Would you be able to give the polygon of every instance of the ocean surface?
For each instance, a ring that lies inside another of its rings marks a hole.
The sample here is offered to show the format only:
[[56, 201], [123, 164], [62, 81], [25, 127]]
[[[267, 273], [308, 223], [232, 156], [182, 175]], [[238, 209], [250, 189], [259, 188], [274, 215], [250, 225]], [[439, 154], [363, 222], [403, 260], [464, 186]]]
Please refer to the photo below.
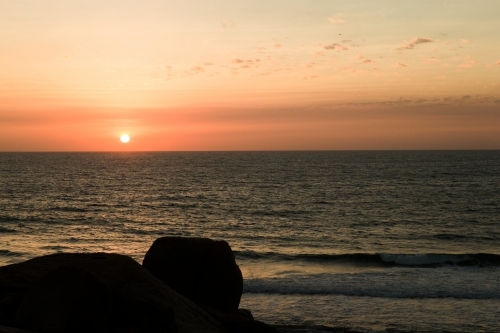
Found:
[[161, 153], [0, 153], [0, 265], [15, 263], [40, 255], [58, 252], [114, 252], [128, 255], [141, 262], [152, 241], [161, 236], [209, 237], [229, 241], [244, 276], [244, 292], [240, 306], [250, 309], [256, 318], [276, 326], [283, 332], [317, 332], [349, 330], [363, 332], [500, 332], [500, 151], [369, 151], [363, 152], [211, 152]]

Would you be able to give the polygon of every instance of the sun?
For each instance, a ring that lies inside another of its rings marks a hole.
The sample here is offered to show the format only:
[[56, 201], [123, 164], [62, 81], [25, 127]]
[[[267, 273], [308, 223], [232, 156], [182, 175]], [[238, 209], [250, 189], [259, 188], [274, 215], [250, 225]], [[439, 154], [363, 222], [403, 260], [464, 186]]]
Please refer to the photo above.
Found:
[[130, 140], [130, 136], [126, 134], [124, 134], [120, 136], [120, 141], [123, 143], [128, 143]]

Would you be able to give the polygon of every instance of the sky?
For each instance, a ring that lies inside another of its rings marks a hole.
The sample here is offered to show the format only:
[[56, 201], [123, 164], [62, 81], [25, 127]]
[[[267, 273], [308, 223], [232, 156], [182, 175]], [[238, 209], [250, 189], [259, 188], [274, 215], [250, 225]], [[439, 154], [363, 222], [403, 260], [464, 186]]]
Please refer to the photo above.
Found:
[[[149, 151], [274, 150], [500, 149], [500, 7], [497, 0], [381, 0], [255, 0], [251, 1], [205, 0], [164, 1], [112, 0], [0, 0], [0, 151]], [[129, 143], [119, 142], [122, 134], [130, 135]]]

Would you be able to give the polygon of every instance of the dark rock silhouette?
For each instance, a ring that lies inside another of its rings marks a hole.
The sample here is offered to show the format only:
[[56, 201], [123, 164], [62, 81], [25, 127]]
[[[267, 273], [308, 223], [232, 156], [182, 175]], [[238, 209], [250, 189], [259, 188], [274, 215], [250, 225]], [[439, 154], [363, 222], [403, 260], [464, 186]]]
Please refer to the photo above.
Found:
[[150, 272], [176, 291], [192, 300], [226, 312], [237, 311], [243, 290], [243, 278], [240, 270], [236, 263], [231, 249], [227, 242], [201, 238], [162, 237], [156, 240], [146, 254], [144, 259], [143, 264]]
[[0, 333], [37, 333], [39, 332], [25, 330], [14, 328], [12, 327], [0, 326]]
[[[115, 254], [93, 253], [95, 254], [56, 254], [35, 258], [22, 263], [0, 267], [0, 297], [2, 301], [12, 295], [26, 294], [28, 298], [30, 288], [33, 286], [52, 270], [60, 266], [71, 265], [88, 271], [100, 278], [107, 284], [111, 292], [113, 308], [109, 318], [110, 324], [109, 332], [207, 332], [220, 333], [224, 332], [224, 328], [206, 312], [188, 299], [177, 293], [160, 281], [134, 260], [126, 256]], [[17, 311], [20, 317], [24, 306], [22, 303]], [[51, 330], [38, 332], [57, 332]], [[17, 303], [11, 302], [12, 306]]]
[[237, 311], [229, 312], [225, 312], [215, 308], [208, 306], [204, 305], [200, 305], [204, 310], [208, 312], [211, 316], [220, 322], [226, 328], [228, 332], [233, 333], [277, 333], [276, 329], [262, 322], [253, 319], [253, 317], [250, 311], [245, 309], [240, 309]]
[[84, 269], [69, 265], [64, 265], [54, 269], [33, 284], [26, 294], [15, 317], [15, 322], [18, 327], [44, 332], [93, 332], [100, 333], [109, 332], [112, 306], [112, 294], [106, 283], [94, 274]]
[[242, 276], [227, 242], [198, 238], [162, 238], [154, 242], [144, 260], [145, 266], [168, 283], [174, 285], [193, 300], [187, 298], [174, 290], [155, 276], [147, 269], [129, 257], [116, 254], [97, 253], [77, 254], [56, 254], [35, 258], [22, 263], [0, 267], [0, 333], [91, 333], [167, 333], [171, 332], [192, 333], [278, 333], [275, 329], [254, 319], [250, 311], [238, 308], [242, 292]]
[[[14, 317], [22, 302], [24, 297], [24, 293], [9, 293], [2, 298], [0, 295], [0, 311], [2, 311], [5, 317], [5, 321], [1, 325], [7, 326], [14, 322]], [[0, 289], [2, 286], [0, 283]], [[1, 282], [1, 277], [0, 280]]]
[[8, 320], [6, 315], [0, 310], [0, 326], [8, 326], [10, 324], [9, 320]]

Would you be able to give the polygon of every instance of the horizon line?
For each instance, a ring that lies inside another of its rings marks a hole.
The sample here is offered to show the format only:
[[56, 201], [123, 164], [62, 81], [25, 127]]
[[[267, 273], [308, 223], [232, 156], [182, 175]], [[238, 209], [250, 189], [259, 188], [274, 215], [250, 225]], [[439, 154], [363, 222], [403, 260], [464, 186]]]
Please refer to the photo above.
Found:
[[496, 149], [302, 149], [292, 150], [294, 149], [286, 150], [145, 150], [123, 151], [119, 150], [101, 151], [90, 151], [85, 150], [77, 151], [66, 150], [56, 151], [0, 151], [0, 154], [5, 153], [226, 153], [235, 152], [233, 153], [242, 152], [441, 152], [452, 151], [456, 152], [463, 151], [500, 151], [500, 147]]

